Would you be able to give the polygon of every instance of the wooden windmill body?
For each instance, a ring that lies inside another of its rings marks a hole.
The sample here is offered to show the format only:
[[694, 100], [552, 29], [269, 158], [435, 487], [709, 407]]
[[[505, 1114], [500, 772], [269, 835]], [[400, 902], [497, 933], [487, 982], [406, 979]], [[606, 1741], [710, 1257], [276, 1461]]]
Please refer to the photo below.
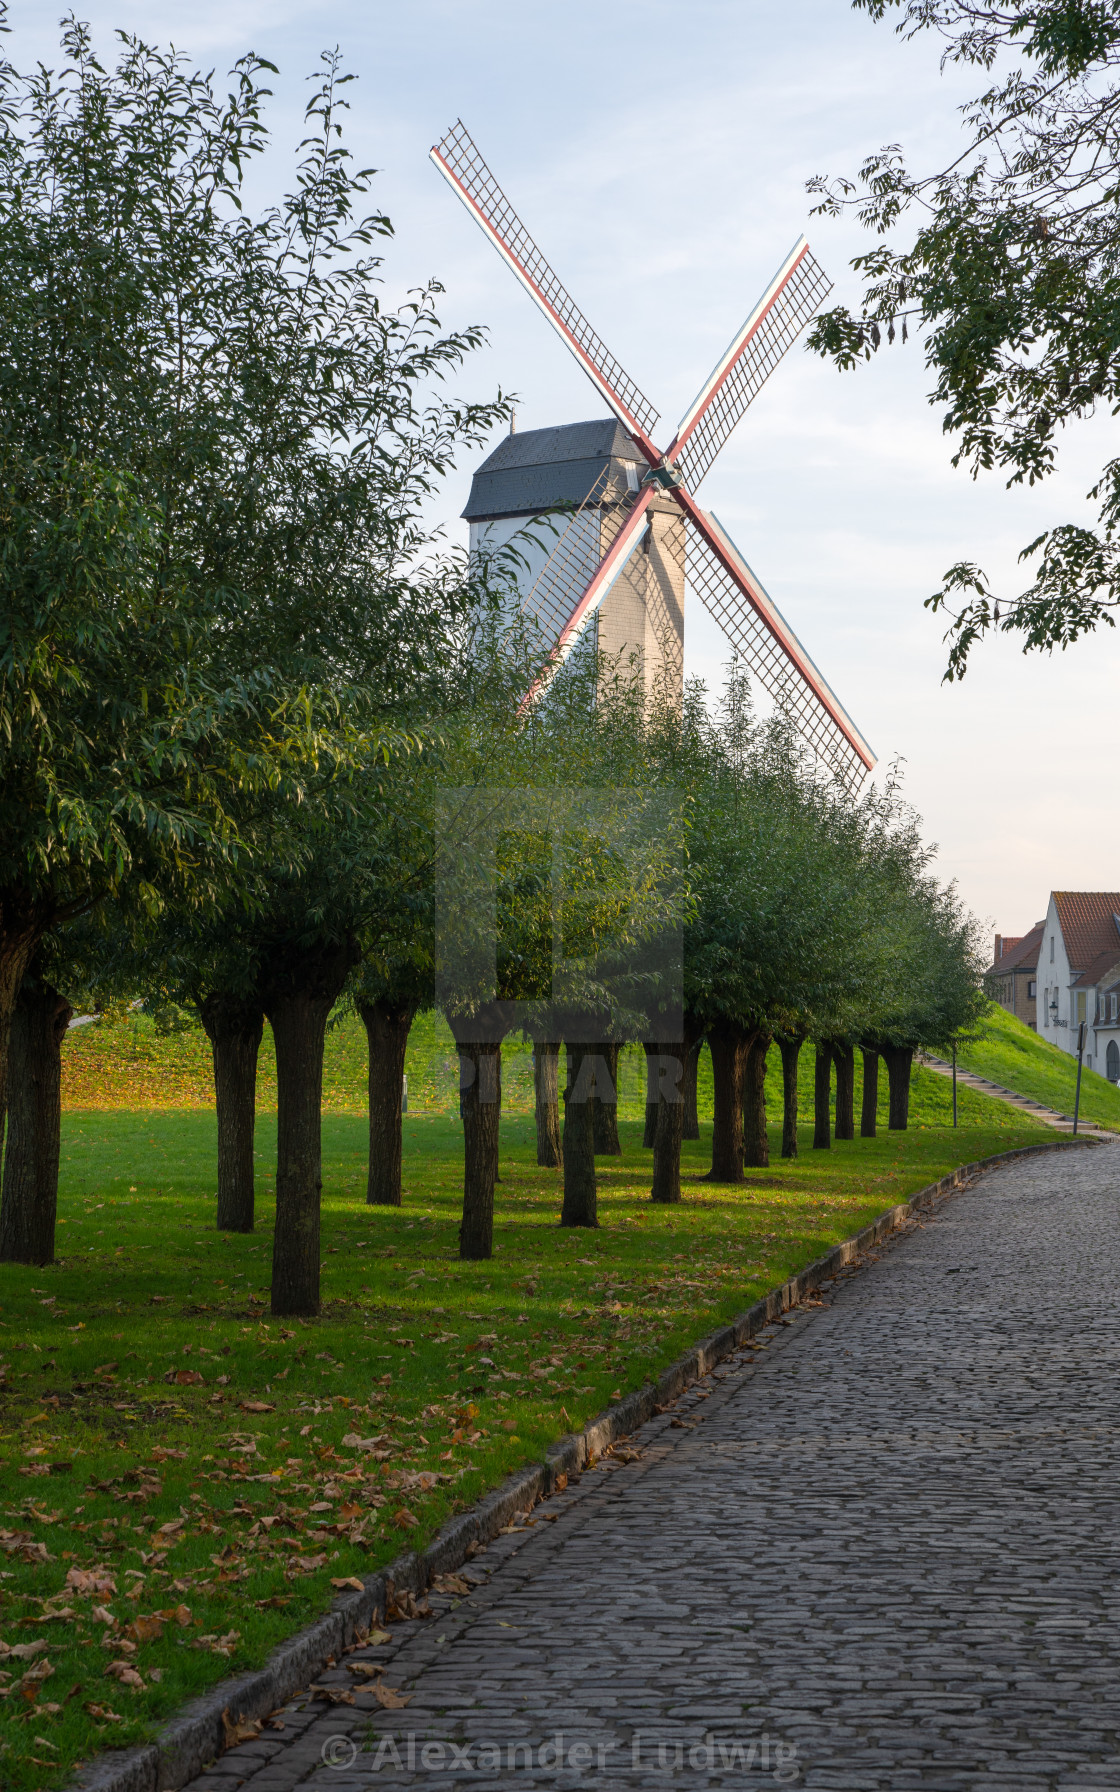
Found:
[[747, 669], [794, 724], [804, 741], [843, 783], [855, 790], [875, 764], [874, 753], [719, 521], [699, 506], [694, 493], [746, 409], [829, 292], [830, 284], [801, 237], [692, 402], [664, 453], [652, 438], [658, 414], [578, 309], [514, 212], [460, 121], [430, 153], [440, 171], [579, 362], [613, 412], [612, 418], [509, 436], [477, 471], [466, 511], [474, 552], [492, 552], [523, 532], [532, 519], [552, 512], [554, 532], [526, 554], [521, 607], [546, 644], [545, 668], [526, 701], [538, 696], [571, 653], [587, 643], [638, 666], [645, 682], [679, 698], [683, 679], [685, 591], [702, 601]]

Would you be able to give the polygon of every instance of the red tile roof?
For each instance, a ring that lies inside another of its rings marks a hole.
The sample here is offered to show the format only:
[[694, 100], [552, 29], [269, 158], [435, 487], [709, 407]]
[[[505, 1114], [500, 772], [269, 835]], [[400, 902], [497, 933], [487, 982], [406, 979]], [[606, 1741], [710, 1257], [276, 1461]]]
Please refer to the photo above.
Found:
[[989, 974], [1004, 973], [1013, 970], [1032, 971], [1037, 968], [1038, 949], [1041, 942], [1044, 923], [1039, 923], [1016, 942], [1009, 951], [1006, 942], [1003, 954], [990, 968]]
[[1099, 955], [1110, 952], [1120, 956], [1120, 892], [1069, 892], [1053, 891], [1053, 897], [1071, 970], [1080, 975]]
[[1120, 970], [1120, 939], [1117, 945], [1108, 951], [1098, 954], [1077, 980], [1074, 987], [1093, 987], [1099, 984], [1108, 982], [1113, 972]]

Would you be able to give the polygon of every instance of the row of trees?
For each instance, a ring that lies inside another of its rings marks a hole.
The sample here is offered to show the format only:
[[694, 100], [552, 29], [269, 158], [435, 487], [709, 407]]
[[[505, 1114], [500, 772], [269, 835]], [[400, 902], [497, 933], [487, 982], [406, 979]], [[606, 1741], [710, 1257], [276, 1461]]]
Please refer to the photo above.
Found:
[[0, 1258], [42, 1263], [52, 1256], [58, 1163], [59, 1049], [72, 1002], [134, 999], [195, 1009], [213, 1046], [218, 1115], [218, 1226], [252, 1228], [256, 1058], [267, 1020], [277, 1056], [278, 1138], [272, 1300], [276, 1313], [314, 1313], [319, 1301], [320, 1114], [325, 1027], [340, 1000], [354, 1004], [370, 1039], [370, 1201], [400, 1202], [401, 1071], [412, 1017], [438, 1002], [460, 1052], [464, 1146], [463, 1257], [491, 1254], [504, 1038], [518, 1027], [535, 1041], [540, 1157], [563, 1171], [562, 1224], [596, 1224], [595, 1149], [613, 1148], [612, 1079], [623, 1040], [647, 1044], [654, 1199], [680, 1199], [680, 1139], [695, 1119], [695, 1058], [706, 1037], [716, 1078], [712, 1178], [732, 1181], [765, 1156], [764, 1052], [777, 1038], [785, 1064], [785, 1150], [796, 1151], [797, 1056], [806, 1038], [817, 1042], [818, 1144], [827, 1142], [830, 1065], [836, 1065], [838, 1136], [850, 1136], [853, 1052], [864, 1049], [866, 1091], [885, 1057], [900, 1125], [915, 1045], [941, 1043], [974, 1012], [979, 969], [968, 918], [931, 877], [916, 826], [893, 786], [856, 804], [805, 762], [780, 722], [759, 728], [738, 679], [716, 717], [691, 690], [683, 713], [644, 695], [630, 668], [581, 662], [525, 717], [520, 702], [540, 667], [539, 648], [510, 628], [506, 565], [472, 566], [435, 550], [421, 508], [460, 447], [478, 442], [506, 413], [506, 402], [455, 403], [439, 387], [481, 340], [481, 332], [440, 333], [432, 284], [395, 311], [383, 307], [373, 243], [391, 224], [362, 210], [370, 175], [351, 166], [339, 135], [343, 78], [331, 57], [315, 90], [292, 193], [255, 219], [243, 210], [244, 169], [266, 146], [260, 61], [242, 62], [227, 100], [181, 62], [128, 39], [111, 73], [96, 62], [83, 27], [68, 26], [63, 75], [0, 73], [0, 266], [6, 322], [0, 415], [0, 1112], [7, 1111]]

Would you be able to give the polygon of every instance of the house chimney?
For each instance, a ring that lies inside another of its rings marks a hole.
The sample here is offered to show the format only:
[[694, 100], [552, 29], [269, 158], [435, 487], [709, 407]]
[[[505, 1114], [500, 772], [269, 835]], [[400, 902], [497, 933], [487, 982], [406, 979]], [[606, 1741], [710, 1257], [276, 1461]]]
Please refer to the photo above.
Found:
[[998, 962], [1002, 956], [1003, 936], [997, 933], [995, 936], [994, 960]]

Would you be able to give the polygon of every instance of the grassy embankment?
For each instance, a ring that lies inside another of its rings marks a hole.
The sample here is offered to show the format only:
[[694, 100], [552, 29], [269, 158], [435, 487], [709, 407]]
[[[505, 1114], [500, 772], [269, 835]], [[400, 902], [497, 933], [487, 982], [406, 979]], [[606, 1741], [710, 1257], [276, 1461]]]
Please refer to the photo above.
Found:
[[[370, 1571], [408, 1545], [423, 1545], [447, 1516], [670, 1361], [682, 1348], [889, 1205], [960, 1163], [1050, 1135], [1008, 1108], [964, 1091], [959, 1133], [950, 1130], [949, 1084], [929, 1071], [916, 1073], [912, 1130], [813, 1152], [807, 1127], [798, 1161], [751, 1173], [738, 1188], [705, 1184], [711, 1128], [685, 1150], [685, 1201], [676, 1209], [649, 1205], [649, 1154], [640, 1149], [641, 1057], [630, 1058], [623, 1080], [622, 1159], [601, 1160], [601, 1230], [575, 1233], [557, 1229], [560, 1174], [536, 1168], [526, 1053], [510, 1049], [494, 1260], [462, 1265], [455, 1256], [462, 1159], [451, 1052], [443, 1034], [427, 1019], [412, 1042], [403, 1208], [366, 1208], [363, 1039], [352, 1024], [331, 1033], [324, 1128], [323, 1313], [315, 1322], [272, 1323], [267, 1308], [272, 1201], [272, 1119], [260, 1118], [258, 1233], [230, 1238], [213, 1231], [214, 1126], [203, 1041], [194, 1032], [161, 1041], [146, 1022], [86, 1029], [68, 1039], [58, 1263], [45, 1270], [4, 1269], [0, 1289], [2, 1485], [0, 1615], [6, 1695], [0, 1703], [0, 1783], [12, 1792], [58, 1787], [80, 1758], [139, 1740], [187, 1698], [231, 1671], [259, 1663], [273, 1644], [325, 1607], [333, 1582]], [[262, 1107], [267, 1108], [273, 1068], [262, 1053]], [[710, 1078], [704, 1074], [700, 1106], [710, 1112]]]
[[[994, 1004], [984, 1023], [986, 1037], [959, 1047], [958, 1064], [989, 1079], [1015, 1092], [1039, 1101], [1067, 1115], [1073, 1115], [1077, 1069], [1076, 1058], [1036, 1034], [1030, 1028]], [[1094, 1070], [1083, 1069], [1080, 1114], [1085, 1119], [1120, 1131], [1120, 1089]]]

